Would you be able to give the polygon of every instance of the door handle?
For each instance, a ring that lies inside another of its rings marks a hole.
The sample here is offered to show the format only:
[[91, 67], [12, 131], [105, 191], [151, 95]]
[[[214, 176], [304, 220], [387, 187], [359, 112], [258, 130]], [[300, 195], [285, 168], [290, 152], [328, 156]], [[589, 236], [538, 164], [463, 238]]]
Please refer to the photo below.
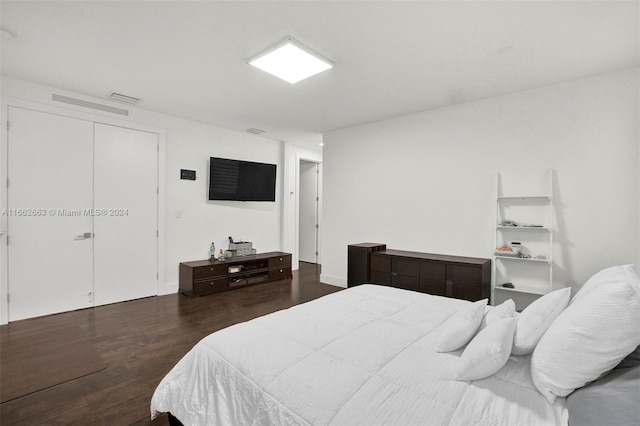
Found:
[[90, 232], [86, 232], [83, 234], [79, 235], [74, 238], [76, 240], [81, 240], [88, 239], [92, 237], [92, 233]]

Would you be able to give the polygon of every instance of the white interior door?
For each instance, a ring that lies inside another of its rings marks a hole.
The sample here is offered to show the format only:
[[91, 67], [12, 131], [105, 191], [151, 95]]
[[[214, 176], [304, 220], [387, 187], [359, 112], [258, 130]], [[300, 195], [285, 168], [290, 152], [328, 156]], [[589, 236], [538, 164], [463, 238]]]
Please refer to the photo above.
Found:
[[93, 186], [92, 178], [93, 160], [93, 122], [14, 107], [9, 107], [8, 158], [8, 171], [9, 185], [7, 195], [8, 234], [9, 238], [7, 249], [8, 259], [9, 321], [92, 306], [93, 277], [92, 260], [92, 217], [82, 214], [92, 206]]
[[126, 128], [96, 123], [95, 128], [94, 194], [95, 200], [94, 278], [95, 304], [99, 305], [149, 296], [157, 294], [158, 252], [158, 134]]
[[318, 194], [318, 167], [317, 163], [305, 161], [300, 161], [299, 192], [299, 260], [304, 262], [317, 263], [317, 244], [318, 204], [317, 200]]

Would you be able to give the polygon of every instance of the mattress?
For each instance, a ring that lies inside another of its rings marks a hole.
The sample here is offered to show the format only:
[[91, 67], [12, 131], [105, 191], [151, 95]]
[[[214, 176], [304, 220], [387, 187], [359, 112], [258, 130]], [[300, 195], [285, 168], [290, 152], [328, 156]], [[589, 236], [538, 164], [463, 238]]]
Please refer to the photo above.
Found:
[[452, 425], [471, 424], [494, 425], [567, 425], [568, 419], [565, 398], [559, 398], [550, 405], [534, 386], [531, 378], [529, 356], [512, 356], [502, 369], [487, 379], [470, 382], [452, 380], [462, 351], [439, 353], [435, 351], [441, 324], [456, 311], [470, 302], [381, 286], [367, 284], [344, 290], [213, 333], [196, 344], [163, 379], [154, 392], [151, 403], [152, 418], [163, 412], [170, 412], [186, 425]]

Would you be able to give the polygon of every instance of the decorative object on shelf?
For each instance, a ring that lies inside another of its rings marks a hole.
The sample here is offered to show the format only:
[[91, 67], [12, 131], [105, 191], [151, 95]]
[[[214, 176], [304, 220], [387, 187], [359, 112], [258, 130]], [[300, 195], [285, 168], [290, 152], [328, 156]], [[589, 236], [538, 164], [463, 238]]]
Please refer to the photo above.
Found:
[[218, 261], [222, 261], [221, 262], [225, 261], [225, 256], [222, 249], [220, 249], [218, 259]]
[[246, 242], [248, 241], [240, 242], [235, 242], [233, 238], [229, 235], [229, 247], [227, 251], [230, 252], [229, 257], [233, 257], [249, 255], [256, 254], [257, 250], [252, 247], [252, 242]]
[[210, 247], [209, 254], [209, 258], [212, 262], [216, 260], [216, 250], [214, 242], [212, 242]]
[[518, 254], [514, 252], [512, 248], [510, 247], [505, 246], [501, 247], [497, 247], [495, 251], [495, 255], [501, 257], [518, 257]]
[[521, 254], [522, 246], [520, 242], [514, 242], [511, 242], [511, 250], [517, 255]]

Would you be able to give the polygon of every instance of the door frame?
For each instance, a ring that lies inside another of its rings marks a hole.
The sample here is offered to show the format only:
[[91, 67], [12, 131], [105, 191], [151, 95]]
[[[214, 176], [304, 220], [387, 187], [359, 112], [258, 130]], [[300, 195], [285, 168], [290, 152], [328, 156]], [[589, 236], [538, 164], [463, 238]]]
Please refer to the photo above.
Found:
[[315, 264], [320, 264], [319, 259], [320, 255], [319, 238], [319, 231], [320, 209], [319, 205], [320, 191], [320, 167], [321, 163], [317, 161], [311, 161], [304, 159], [299, 159], [298, 164], [298, 177], [297, 182], [298, 186], [297, 195], [298, 193], [297, 220], [298, 237], [297, 244], [299, 261], [301, 261], [300, 256], [301, 251], [300, 244], [302, 234], [300, 221], [301, 201], [302, 197], [300, 180], [302, 175], [302, 165], [303, 163], [315, 165], [315, 195], [316, 199], [314, 203], [315, 214], [314, 215], [314, 220], [316, 227], [314, 231], [315, 235], [314, 244], [315, 242]]
[[[7, 124], [9, 107], [14, 107], [74, 118], [158, 134], [158, 201], [157, 210], [158, 218], [157, 277], [157, 294], [161, 295], [175, 292], [167, 288], [165, 281], [165, 193], [166, 189], [165, 180], [165, 145], [166, 141], [164, 129], [92, 112], [87, 108], [80, 107], [76, 109], [66, 108], [53, 104], [48, 104], [5, 96], [0, 96], [0, 116], [2, 120], [2, 131], [0, 131], [0, 212], [7, 208], [8, 150], [8, 134], [9, 130]], [[0, 324], [8, 324], [8, 264], [7, 235], [0, 235]], [[0, 215], [0, 232], [7, 232], [7, 215]]]

